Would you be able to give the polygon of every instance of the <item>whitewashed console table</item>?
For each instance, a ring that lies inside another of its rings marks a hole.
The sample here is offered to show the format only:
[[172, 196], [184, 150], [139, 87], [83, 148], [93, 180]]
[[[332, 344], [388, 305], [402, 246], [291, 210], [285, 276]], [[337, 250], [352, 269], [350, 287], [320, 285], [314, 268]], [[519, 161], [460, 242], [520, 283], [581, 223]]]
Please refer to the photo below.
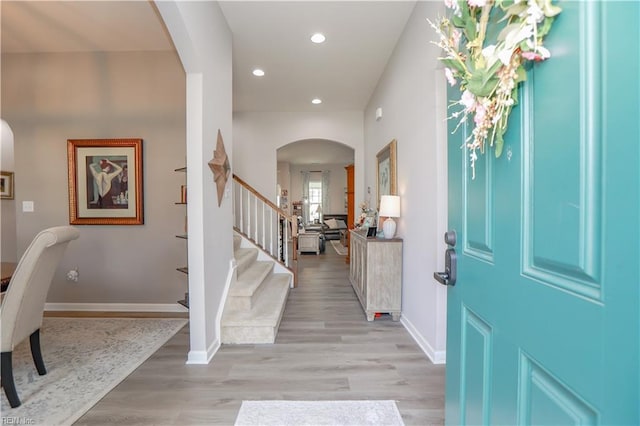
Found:
[[376, 313], [389, 313], [394, 321], [399, 321], [401, 313], [402, 274], [402, 239], [384, 239], [366, 238], [366, 234], [352, 230], [350, 245], [350, 281], [365, 312], [368, 321], [373, 321]]

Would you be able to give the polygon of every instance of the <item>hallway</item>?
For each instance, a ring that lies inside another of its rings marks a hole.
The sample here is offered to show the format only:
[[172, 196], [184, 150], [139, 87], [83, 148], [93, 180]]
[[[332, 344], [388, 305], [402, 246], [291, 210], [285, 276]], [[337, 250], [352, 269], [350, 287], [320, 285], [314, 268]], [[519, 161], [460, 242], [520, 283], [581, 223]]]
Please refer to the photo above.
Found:
[[272, 345], [223, 345], [209, 365], [184, 365], [189, 337], [186, 328], [172, 339], [96, 405], [75, 424], [84, 425], [109, 424], [130, 424], [233, 425], [242, 400], [276, 399], [295, 400], [354, 400], [365, 399], [396, 400], [406, 425], [435, 425], [444, 423], [444, 366], [432, 364], [400, 323], [394, 323], [387, 314], [369, 324], [348, 281], [348, 266], [328, 243], [324, 254], [305, 254], [300, 257], [299, 287], [291, 291], [276, 342]]

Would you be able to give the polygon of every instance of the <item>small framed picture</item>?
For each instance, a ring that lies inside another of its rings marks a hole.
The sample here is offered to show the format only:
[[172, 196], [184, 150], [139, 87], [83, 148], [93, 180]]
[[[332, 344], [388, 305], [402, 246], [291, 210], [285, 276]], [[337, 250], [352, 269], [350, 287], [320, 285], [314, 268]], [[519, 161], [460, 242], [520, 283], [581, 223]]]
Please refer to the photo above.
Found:
[[367, 229], [367, 238], [375, 238], [377, 233], [377, 229], [375, 226]]
[[0, 171], [0, 199], [5, 199], [10, 200], [14, 199], [14, 173], [12, 172]]

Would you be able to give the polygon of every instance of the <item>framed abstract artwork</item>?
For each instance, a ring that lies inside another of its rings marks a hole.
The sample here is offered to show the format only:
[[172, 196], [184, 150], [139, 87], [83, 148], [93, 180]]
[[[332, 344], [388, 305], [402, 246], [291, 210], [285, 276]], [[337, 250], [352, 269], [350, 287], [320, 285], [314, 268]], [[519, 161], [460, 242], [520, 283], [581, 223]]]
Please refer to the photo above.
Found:
[[377, 153], [377, 206], [379, 211], [380, 201], [382, 195], [397, 195], [397, 174], [396, 163], [397, 141], [394, 139]]
[[70, 225], [143, 225], [143, 184], [142, 139], [69, 139], [67, 143], [68, 166], [69, 204]]

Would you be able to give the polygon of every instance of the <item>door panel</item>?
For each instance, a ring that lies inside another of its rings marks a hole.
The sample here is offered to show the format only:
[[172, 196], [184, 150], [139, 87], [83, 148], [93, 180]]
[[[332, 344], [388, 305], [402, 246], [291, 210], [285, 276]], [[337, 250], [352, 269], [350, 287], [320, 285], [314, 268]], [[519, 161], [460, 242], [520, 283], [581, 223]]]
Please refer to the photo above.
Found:
[[600, 301], [600, 267], [602, 187], [598, 184], [602, 167], [601, 133], [602, 102], [599, 95], [604, 89], [599, 69], [602, 61], [596, 38], [592, 33], [600, 31], [599, 21], [595, 17], [602, 15], [600, 2], [579, 3], [561, 16], [565, 18], [549, 37], [549, 42], [558, 54], [549, 62], [555, 65], [534, 67], [528, 74], [529, 83], [524, 86], [522, 103], [524, 123], [523, 129], [524, 157], [523, 190], [524, 194], [523, 273], [552, 286], [556, 286]]
[[[491, 262], [493, 258], [493, 228], [494, 224], [493, 181], [493, 163], [488, 155], [478, 159], [477, 163], [482, 172], [477, 174], [474, 180], [465, 180], [464, 195], [465, 202], [463, 211], [467, 213], [472, 211], [468, 206], [474, 206], [473, 214], [466, 214], [464, 218], [465, 232], [464, 248], [465, 254]], [[469, 129], [466, 125], [460, 128], [465, 137], [469, 137]]]
[[545, 425], [554, 426], [560, 424], [596, 425], [598, 417], [596, 411], [572, 391], [570, 387], [541, 367], [526, 354], [521, 352], [520, 361], [518, 399], [518, 425]]
[[492, 360], [492, 330], [490, 326], [468, 308], [463, 308], [462, 337], [462, 374], [464, 386], [461, 396], [465, 410], [463, 414], [462, 423], [477, 424], [487, 424], [489, 420], [490, 392]]
[[[449, 228], [458, 231], [458, 281], [448, 292], [446, 423], [453, 424], [640, 424], [640, 342], [640, 171], [640, 99], [639, 2], [566, 2], [546, 42], [553, 58], [528, 70], [518, 104], [511, 114], [502, 157], [495, 160], [491, 150], [476, 163], [476, 179], [471, 179], [467, 152], [460, 148], [469, 130], [461, 128], [449, 138]], [[459, 99], [459, 93], [450, 92], [450, 99]], [[451, 133], [457, 123], [449, 122]]]

